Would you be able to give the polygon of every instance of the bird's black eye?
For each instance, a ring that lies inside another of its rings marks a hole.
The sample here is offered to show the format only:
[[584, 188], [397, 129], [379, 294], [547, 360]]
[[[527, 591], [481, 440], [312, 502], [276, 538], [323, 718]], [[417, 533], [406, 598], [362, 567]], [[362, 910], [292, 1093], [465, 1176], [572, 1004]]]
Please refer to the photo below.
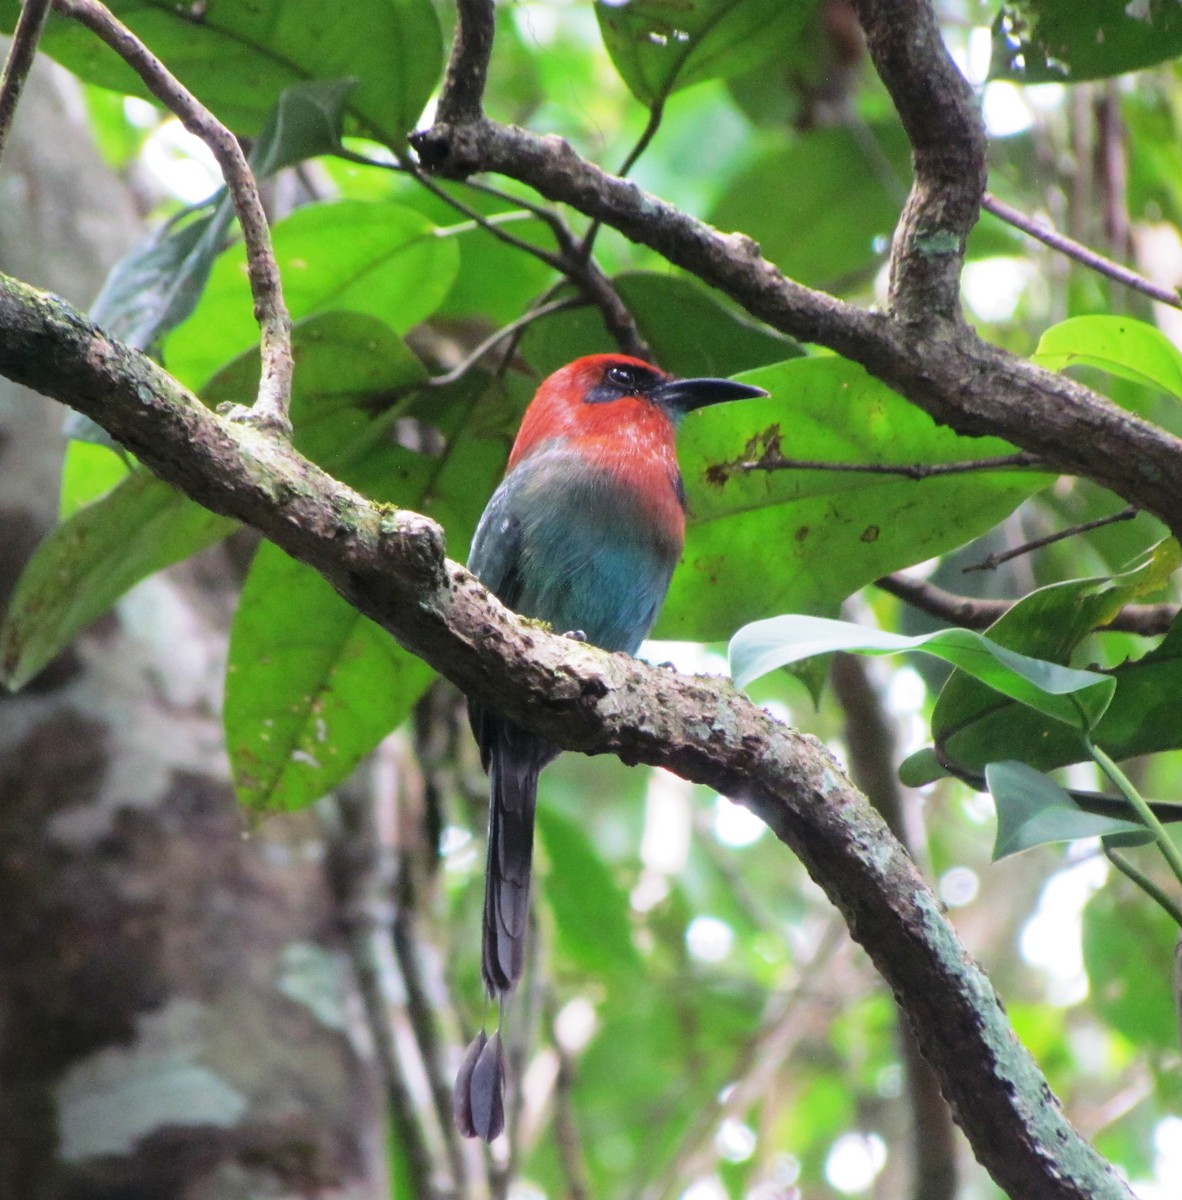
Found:
[[616, 363], [605, 367], [599, 383], [588, 390], [584, 397], [584, 401], [590, 403], [602, 403], [614, 401], [627, 397], [646, 396], [651, 388], [658, 382], [660, 377], [655, 373], [638, 365], [634, 365]]
[[635, 390], [639, 384], [637, 373], [627, 367], [613, 366], [606, 371], [606, 378], [608, 382], [622, 389]]

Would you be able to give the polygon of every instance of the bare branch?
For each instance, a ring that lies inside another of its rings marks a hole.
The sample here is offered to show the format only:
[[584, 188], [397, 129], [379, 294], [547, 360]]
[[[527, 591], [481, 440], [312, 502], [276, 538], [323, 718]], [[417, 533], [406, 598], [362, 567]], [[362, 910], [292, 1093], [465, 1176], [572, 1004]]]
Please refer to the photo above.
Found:
[[493, 0], [456, 0], [457, 22], [454, 41], [437, 109], [437, 119], [441, 124], [461, 123], [478, 120], [483, 116], [482, 103], [495, 29], [495, 12]]
[[539, 136], [485, 119], [467, 126], [434, 126], [412, 139], [427, 169], [462, 178], [478, 170], [493, 170], [527, 183], [542, 195], [600, 219], [727, 294], [751, 314], [801, 341], [820, 343], [857, 362], [937, 420], [964, 434], [999, 436], [1044, 460], [1051, 469], [1092, 479], [1160, 518], [1175, 533], [1182, 532], [1182, 440], [1116, 405], [1072, 379], [1048, 371], [978, 338], [966, 325], [919, 313], [905, 322], [893, 314], [864, 310], [793, 282], [759, 254], [759, 246], [741, 234], [723, 234], [665, 202], [583, 160], [561, 138]]
[[891, 306], [904, 321], [960, 320], [959, 284], [966, 239], [977, 219], [987, 171], [985, 130], [971, 88], [947, 52], [929, 0], [853, 0], [871, 56], [899, 114], [912, 147], [914, 177], [911, 191], [895, 234], [891, 267]]
[[1019, 468], [1045, 468], [1045, 462], [1028, 452], [989, 458], [940, 463], [884, 464], [841, 462], [789, 458], [776, 454], [764, 455], [757, 459], [711, 468], [711, 478], [716, 473], [793, 470], [808, 470], [901, 476], [915, 480], [968, 473]]
[[0, 79], [0, 156], [1, 160], [24, 84], [35, 57], [37, 47], [53, 0], [24, 0]]
[[262, 371], [255, 405], [245, 419], [290, 437], [289, 410], [293, 367], [290, 318], [283, 297], [279, 272], [273, 253], [269, 228], [255, 178], [236, 137], [175, 78], [145, 44], [97, 0], [57, 0], [58, 10], [85, 25], [132, 67], [155, 97], [180, 120], [186, 130], [203, 141], [214, 156], [223, 175], [243, 233], [255, 317], [260, 326]]
[[683, 676], [544, 631], [505, 610], [464, 568], [445, 559], [442, 532], [434, 522], [410, 511], [372, 504], [295, 453], [287, 443], [212, 413], [155, 363], [99, 330], [65, 303], [0, 275], [0, 374], [69, 404], [94, 419], [158, 475], [210, 509], [252, 525], [291, 555], [315, 568], [351, 603], [468, 693], [499, 708], [507, 717], [563, 747], [666, 767], [749, 806], [795, 854], [839, 909], [908, 1013], [922, 1048], [979, 1159], [1010, 1194], [1081, 1200], [1129, 1200], [1129, 1189], [1068, 1122], [1033, 1060], [1013, 1035], [993, 988], [963, 947], [907, 855], [822, 745], [780, 723], [720, 678]]
[[[874, 585], [935, 618], [970, 629], [986, 629], [1004, 615], [1015, 601], [966, 597], [948, 591], [932, 583], [899, 572], [876, 580]], [[1102, 629], [1154, 637], [1167, 632], [1180, 610], [1176, 604], [1128, 604]]]
[[1154, 283], [1121, 264], [1105, 257], [1043, 223], [1028, 216], [986, 191], [982, 200], [982, 207], [997, 217], [1051, 248], [1060, 252], [1085, 266], [1158, 302], [1177, 308], [1182, 308], [1182, 297], [1177, 290], [1166, 288]]
[[504, 339], [523, 329], [538, 319], [559, 311], [582, 306], [585, 302], [577, 297], [551, 302], [529, 310], [522, 316], [500, 328], [478, 345], [464, 360], [451, 370], [430, 380], [431, 386], [442, 386], [456, 382], [478, 363], [480, 359]]
[[1003, 563], [1074, 536], [1115, 523], [1134, 519], [1138, 514], [1138, 510], [1130, 505], [1116, 513], [1079, 524], [1040, 538], [1034, 539], [1007, 551], [991, 554], [979, 562], [962, 568], [963, 573], [995, 569]]
[[[856, 783], [887, 822], [888, 826], [917, 862], [922, 862], [926, 847], [910, 836], [906, 799], [896, 771], [899, 759], [895, 727], [884, 706], [867, 662], [854, 654], [837, 654], [829, 674], [844, 717], [846, 743], [849, 748], [851, 773]], [[911, 1186], [908, 1194], [915, 1200], [952, 1200], [957, 1188], [956, 1141], [951, 1113], [940, 1092], [938, 1080], [922, 1056], [914, 1033], [901, 1012], [897, 1020], [897, 1035], [906, 1069], [907, 1093], [911, 1111]]]

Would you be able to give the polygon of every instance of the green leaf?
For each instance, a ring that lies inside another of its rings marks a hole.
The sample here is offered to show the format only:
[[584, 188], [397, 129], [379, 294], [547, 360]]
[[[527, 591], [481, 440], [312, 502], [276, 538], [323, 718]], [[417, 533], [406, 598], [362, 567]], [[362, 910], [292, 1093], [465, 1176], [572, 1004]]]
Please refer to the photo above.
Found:
[[233, 211], [223, 190], [211, 209], [207, 203], [188, 209], [133, 247], [111, 270], [89, 314], [97, 325], [136, 348], [152, 350], [160, 338], [181, 322], [194, 310], [233, 217]]
[[1084, 909], [1082, 935], [1083, 960], [1090, 981], [1091, 1007], [1111, 1026], [1137, 1045], [1177, 1053], [1179, 1028], [1173, 997], [1174, 945], [1179, 931], [1167, 913], [1123, 883], [1113, 883], [1095, 894]]
[[1044, 331], [1032, 360], [1048, 369], [1059, 371], [1074, 365], [1091, 366], [1136, 383], [1160, 389], [1182, 399], [1182, 354], [1164, 333], [1155, 326], [1123, 316], [1094, 315], [1071, 318]]
[[257, 178], [266, 178], [287, 167], [308, 159], [331, 153], [339, 148], [350, 93], [356, 88], [356, 78], [313, 80], [294, 84], [283, 91], [269, 116], [263, 131], [251, 151], [250, 164]]
[[989, 764], [985, 769], [986, 782], [997, 808], [998, 823], [993, 855], [995, 861], [1038, 845], [1116, 834], [1146, 835], [1146, 828], [1136, 821], [1113, 818], [1084, 811], [1064, 788], [1047, 776], [1020, 762], [1002, 761]]
[[803, 0], [627, 0], [601, 0], [594, 6], [605, 46], [622, 78], [639, 101], [651, 106], [662, 101], [672, 92], [703, 80], [740, 74], [776, 57], [798, 35], [815, 4]]
[[108, 493], [79, 511], [44, 540], [21, 575], [0, 629], [0, 680], [12, 690], [20, 688], [136, 582], [220, 540], [235, 528], [235, 522], [206, 511], [140, 467]]
[[62, 468], [59, 515], [60, 520], [65, 521], [85, 505], [108, 492], [129, 474], [131, 468], [121, 453], [90, 441], [70, 441], [67, 445]]
[[[46, 539], [23, 574], [0, 634], [1, 678], [14, 689], [33, 676], [87, 624], [102, 614], [134, 583], [222, 538], [236, 523], [209, 513], [139, 467], [119, 483], [120, 459], [102, 447], [73, 442], [67, 460], [64, 494], [69, 519]], [[318, 461], [332, 465], [348, 481], [374, 482], [369, 472], [380, 471], [383, 485], [396, 489], [402, 483], [398, 465], [383, 456], [377, 465], [363, 456], [374, 419], [425, 378], [424, 368], [382, 320], [361, 314], [329, 313], [304, 321], [293, 328], [293, 349], [298, 368], [293, 383], [292, 413], [297, 448]], [[207, 398], [212, 404], [252, 394], [259, 371], [258, 348], [254, 347], [211, 382]]]
[[[536, 257], [502, 241], [465, 218], [442, 199], [416, 185], [399, 190], [398, 199], [422, 213], [440, 227], [466, 231], [456, 237], [461, 260], [454, 282], [436, 315], [505, 325], [520, 316], [555, 277], [552, 269]], [[539, 219], [509, 201], [444, 182], [439, 185], [457, 196], [465, 205], [493, 221], [516, 238], [552, 251], [554, 247], [552, 231]]]
[[1018, 470], [979, 472], [917, 480], [901, 475], [804, 470], [742, 471], [735, 466], [770, 452], [814, 461], [901, 465], [969, 460], [1012, 453], [1012, 447], [997, 439], [964, 438], [941, 426], [850, 361], [832, 357], [798, 359], [745, 374], [743, 380], [767, 388], [772, 398], [716, 406], [689, 415], [678, 437], [689, 515], [687, 543], [655, 636], [719, 641], [743, 623], [779, 611], [832, 614], [843, 599], [881, 575], [946, 552], [984, 532], [1048, 482], [1048, 476]]
[[[293, 325], [292, 337], [295, 365], [291, 409], [295, 446], [301, 453], [350, 484], [350, 453], [372, 437], [375, 420], [387, 422], [426, 378], [425, 368], [398, 336], [381, 319], [360, 313], [333, 311], [311, 316]], [[261, 368], [257, 344], [222, 369], [203, 389], [203, 397], [210, 406], [241, 401], [253, 393]]]
[[[1021, 599], [988, 631], [991, 639], [1023, 654], [1066, 664], [1083, 637], [1112, 618], [1122, 607], [1163, 586], [1179, 562], [1178, 544], [1169, 538], [1153, 549], [1139, 566], [1121, 576], [1067, 581], [1042, 588]], [[953, 674], [943, 688], [932, 715], [932, 734], [944, 761], [972, 774], [1003, 753], [1045, 770], [1088, 758], [1073, 732], [1001, 697], [969, 677]], [[1149, 654], [1105, 672], [1115, 690], [1112, 701], [1092, 733], [1094, 741], [1116, 759], [1182, 746], [1182, 733], [1170, 698], [1182, 691], [1182, 629], [1177, 629]]]
[[832, 290], [856, 277], [866, 284], [884, 260], [905, 198], [908, 172], [908, 145], [900, 127], [892, 123], [856, 129], [846, 126], [812, 130], [763, 154], [734, 178], [709, 216], [710, 223], [723, 230], [741, 230], [759, 243], [763, 253], [788, 276], [803, 283]]
[[939, 759], [932, 747], [924, 747], [908, 756], [899, 766], [898, 775], [901, 782], [906, 786], [912, 788], [919, 788], [947, 776], [948, 772]]
[[991, 78], [1014, 78], [1029, 83], [1055, 81], [1077, 82], [1108, 77], [1151, 66], [1182, 54], [1182, 9], [1172, 0], [1139, 0], [1135, 3], [1121, 3], [1116, 0], [1022, 0], [1004, 5], [995, 21]]
[[537, 811], [537, 823], [549, 865], [541, 893], [552, 911], [563, 950], [581, 970], [601, 976], [614, 976], [643, 970], [642, 960], [632, 940], [632, 925], [628, 897], [616, 881], [582, 827], [544, 804]]
[[[754, 322], [720, 303], [696, 281], [685, 276], [630, 271], [613, 278], [613, 284], [632, 313], [643, 336], [650, 344], [656, 360], [664, 369], [684, 377], [725, 376], [800, 356], [803, 352], [795, 341]], [[532, 325], [522, 341], [522, 353], [541, 379], [569, 362], [573, 345], [585, 353], [617, 351], [618, 347], [595, 307], [587, 307], [561, 312]]]
[[[273, 228], [273, 241], [292, 320], [327, 310], [345, 310], [375, 315], [401, 334], [431, 315], [448, 292], [459, 263], [455, 239], [441, 235], [430, 221], [410, 208], [392, 203], [348, 201], [302, 207]], [[201, 301], [190, 319], [168, 339], [166, 360], [174, 376], [199, 389], [214, 372], [258, 340], [246, 276], [244, 247], [235, 245], [218, 257]]]
[[777, 668], [813, 655], [841, 651], [882, 654], [918, 649], [953, 664], [994, 689], [1081, 732], [1091, 728], [1106, 709], [1116, 685], [1112, 679], [1094, 672], [1080, 671], [1015, 653], [968, 629], [950, 628], [911, 638], [850, 623], [814, 617], [789, 615], [756, 622], [741, 629], [731, 640], [729, 653], [732, 674], [740, 687]]
[[269, 543], [261, 544], [245, 582], [231, 632], [224, 707], [224, 725], [234, 781], [241, 800], [250, 807], [265, 811], [298, 809], [318, 799], [349, 774], [363, 756], [404, 720], [433, 677], [431, 669], [344, 601], [316, 572], [293, 560]]
[[[206, 0], [198, 6], [177, 5], [168, 0], [112, 0], [108, 7], [148, 45], [198, 98], [237, 134], [254, 137], [262, 130], [272, 107], [283, 89], [307, 80], [355, 78], [359, 82], [346, 107], [354, 130], [397, 147], [417, 120], [440, 75], [443, 47], [439, 22], [430, 0], [346, 0], [330, 5], [317, 0]], [[147, 98], [149, 94], [140, 79], [117, 55], [77, 22], [52, 16], [39, 48], [90, 83]], [[19, 13], [19, 0], [0, 0], [0, 29], [11, 32]]]
[[[153, 351], [160, 340], [194, 311], [234, 216], [234, 208], [224, 186], [206, 203], [184, 211], [132, 248], [110, 271], [89, 316], [104, 329], [137, 348]], [[344, 102], [355, 81], [328, 80], [296, 84], [283, 91], [250, 158], [259, 179], [305, 158], [329, 152], [338, 146]], [[114, 446], [107, 432], [88, 419], [72, 413], [67, 419], [67, 437]]]

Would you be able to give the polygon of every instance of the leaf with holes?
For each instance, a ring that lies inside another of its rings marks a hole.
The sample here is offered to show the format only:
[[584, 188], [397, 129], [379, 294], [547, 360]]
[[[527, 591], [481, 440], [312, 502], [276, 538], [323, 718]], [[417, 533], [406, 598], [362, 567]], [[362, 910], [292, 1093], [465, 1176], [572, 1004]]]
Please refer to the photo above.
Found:
[[[350, 130], [397, 147], [404, 143], [440, 77], [443, 49], [440, 23], [430, 0], [341, 0], [328, 5], [319, 0], [193, 0], [180, 4], [167, 0], [110, 0], [108, 7], [144, 41], [194, 94], [238, 135], [258, 137], [278, 96], [291, 85], [310, 80], [356, 78], [357, 86], [346, 105]], [[88, 82], [134, 95], [150, 96], [139, 77], [108, 47], [77, 22], [52, 15], [39, 48]], [[0, 29], [11, 32], [22, 8], [18, 0], [0, 0]]]
[[660, 104], [672, 92], [703, 80], [741, 74], [777, 57], [796, 37], [814, 6], [811, 0], [630, 0], [624, 3], [602, 0], [594, 6], [604, 42], [612, 61], [634, 95], [646, 105]]

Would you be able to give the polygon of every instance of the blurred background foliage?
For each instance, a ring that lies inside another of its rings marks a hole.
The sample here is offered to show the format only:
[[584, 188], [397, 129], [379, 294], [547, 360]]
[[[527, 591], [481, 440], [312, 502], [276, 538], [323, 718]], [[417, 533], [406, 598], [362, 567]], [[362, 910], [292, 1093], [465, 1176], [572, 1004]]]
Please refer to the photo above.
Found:
[[[534, 954], [510, 1035], [524, 1087], [515, 1102], [514, 1195], [669, 1198], [913, 1196], [910, 1134], [926, 1117], [890, 998], [805, 871], [741, 808], [660, 772], [566, 754], [542, 779]], [[295, 329], [297, 445], [334, 474], [373, 497], [436, 516], [460, 560], [538, 379], [568, 359], [613, 345], [594, 307], [558, 310], [469, 363], [480, 342], [565, 282], [521, 243], [554, 252], [555, 232], [515, 184], [423, 186], [406, 168], [406, 138], [437, 89], [453, 13], [442, 0], [111, 5], [251, 147], [265, 190]], [[1121, 509], [1120, 499], [1089, 483], [1011, 469], [928, 480], [804, 471], [716, 474], [772, 449], [799, 459], [888, 463], [947, 462], [1007, 453], [1007, 445], [955, 437], [849, 364], [799, 346], [608, 228], [593, 245], [665, 369], [684, 374], [753, 372], [773, 397], [687, 420], [682, 447], [692, 522], [685, 560], [648, 657], [695, 670], [725, 670], [718, 646], [744, 621], [788, 611], [846, 615], [910, 634], [935, 624], [871, 582], [906, 566], [961, 596], [1018, 598], [1047, 583], [1124, 572], [1165, 534], [1146, 514], [1067, 538], [988, 570], [966, 571], [991, 555]], [[561, 137], [612, 170], [631, 158], [637, 183], [724, 229], [746, 232], [792, 278], [862, 304], [883, 303], [889, 240], [909, 182], [907, 140], [869, 63], [847, 0], [694, 0], [501, 2], [486, 107], [493, 116]], [[851, 761], [874, 801], [886, 806], [1075, 1122], [1153, 1200], [1182, 1193], [1182, 1108], [1171, 921], [1108, 867], [1095, 842], [1041, 847], [992, 865], [993, 802], [953, 779], [898, 792], [875, 771], [925, 744], [942, 670], [891, 661], [830, 685], [817, 673], [763, 679], [753, 695]], [[226, 745], [240, 797], [260, 815], [305, 806], [351, 783], [385, 812], [383, 858], [427, 973], [437, 1038], [415, 1042], [429, 1069], [450, 1077], [462, 1039], [482, 1020], [478, 951], [485, 790], [457, 695], [300, 566], [265, 544], [252, 557], [228, 641]], [[1182, 276], [1182, 37], [1175, 4], [939, 3], [949, 48], [978, 90], [990, 136], [990, 188], [998, 197], [1171, 288]], [[42, 48], [81, 78], [94, 135], [160, 229], [109, 280], [96, 312], [214, 404], [249, 398], [259, 364], [249, 294], [209, 157], [82, 28], [52, 17]], [[0, 636], [10, 682], [23, 682], [139, 579], [225, 537], [229, 530], [77, 426], [65, 462], [62, 527], [29, 568]], [[1079, 315], [1129, 315], [1182, 337], [1182, 318], [984, 215], [969, 244], [963, 301], [984, 336], [1029, 355], [1048, 326]], [[1105, 394], [1179, 432], [1178, 395], [1081, 368]], [[408, 1068], [413, 1109], [393, 1125], [391, 1160], [406, 1179], [406, 1120], [433, 1146], [442, 1136], [419, 1070]], [[1124, 764], [1146, 795], [1182, 798], [1182, 755], [1174, 749]], [[1085, 637], [1073, 661], [1113, 666], [1151, 650], [1157, 639], [1112, 633]], [[959, 1143], [945, 1195], [984, 1200], [998, 1193]], [[1167, 695], [1161, 744], [1177, 747], [1178, 692]], [[1156, 577], [1142, 601], [1176, 600], [1176, 584]], [[11, 30], [18, 0], [1, 0], [0, 27]], [[1072, 785], [1097, 786], [1087, 769], [1072, 768]], [[485, 1165], [504, 1184], [500, 1145]], [[587, 221], [558, 214], [577, 238]]]

